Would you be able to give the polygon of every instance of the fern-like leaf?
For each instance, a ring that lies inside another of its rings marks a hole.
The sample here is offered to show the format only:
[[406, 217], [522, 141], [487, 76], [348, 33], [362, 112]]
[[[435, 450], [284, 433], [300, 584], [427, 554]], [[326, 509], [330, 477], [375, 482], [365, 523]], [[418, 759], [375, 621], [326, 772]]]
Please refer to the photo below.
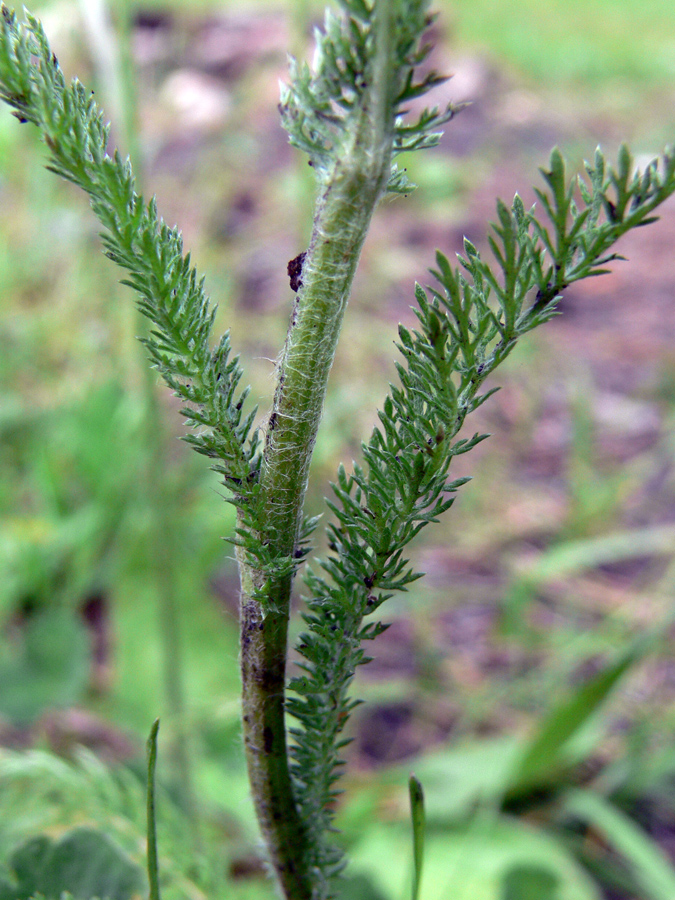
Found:
[[2, 4], [0, 20], [0, 98], [13, 107], [19, 120], [37, 125], [50, 152], [48, 168], [85, 191], [104, 230], [102, 236], [105, 254], [129, 273], [123, 281], [136, 292], [139, 309], [150, 321], [153, 329], [144, 341], [154, 366], [184, 404], [183, 413], [192, 430], [186, 438], [196, 450], [215, 460], [214, 468], [221, 473], [235, 503], [253, 509], [259, 460], [259, 439], [253, 425], [255, 411], [243, 414], [247, 391], [237, 393], [241, 372], [237, 358], [233, 358], [227, 333], [212, 351], [211, 342], [215, 309], [211, 307], [188, 254], [184, 255], [181, 235], [176, 228], [170, 228], [159, 216], [154, 199], [148, 203], [137, 193], [130, 161], [108, 151], [109, 129], [91, 94], [76, 79], [68, 86], [39, 21], [28, 13], [23, 24]]
[[[313, 66], [291, 59], [289, 84], [283, 86], [280, 107], [283, 122], [292, 144], [307, 153], [320, 181], [326, 184], [354, 131], [354, 118], [361, 111], [367, 88], [374, 78], [375, 55], [373, 51], [375, 12], [374, 0], [341, 0], [342, 15], [327, 11], [323, 29], [316, 29]], [[425, 108], [413, 122], [405, 119], [405, 104], [422, 96], [447, 79], [433, 71], [419, 77], [416, 70], [428, 55], [430, 47], [420, 41], [433, 19], [429, 12], [429, 0], [414, 0], [403, 4], [392, 4], [396, 20], [394, 53], [397, 81], [388, 88], [391, 92], [396, 119], [394, 131], [393, 154], [432, 147], [438, 144], [441, 134], [440, 128], [454, 116], [460, 107], [449, 104], [444, 108]], [[390, 193], [409, 193], [414, 187], [403, 171], [393, 165], [387, 188]]]
[[[567, 182], [561, 154], [554, 150], [548, 169], [542, 171], [550, 192], [538, 194], [548, 223], [525, 209], [518, 195], [510, 208], [500, 201], [489, 241], [497, 266], [488, 264], [468, 239], [457, 268], [437, 252], [436, 288], [416, 287], [418, 330], [399, 329], [398, 385], [392, 387], [379, 414], [380, 424], [362, 447], [364, 461], [349, 474], [340, 466], [329, 506], [335, 518], [328, 526], [330, 556], [318, 562], [323, 574], [310, 570], [304, 579], [310, 592], [305, 620], [307, 628], [298, 641], [301, 674], [292, 679], [288, 709], [299, 724], [293, 731], [294, 778], [304, 820], [311, 825], [315, 866], [339, 873], [342, 855], [329, 839], [342, 761], [343, 729], [357, 702], [348, 695], [356, 667], [370, 661], [361, 644], [382, 634], [387, 625], [367, 619], [396, 591], [404, 590], [421, 575], [404, 556], [405, 547], [419, 532], [451, 507], [457, 490], [469, 479], [448, 478], [453, 458], [472, 449], [488, 435], [458, 436], [466, 418], [497, 389], [484, 389], [485, 380], [512, 351], [520, 337], [553, 316], [562, 291], [574, 281], [600, 273], [615, 255], [608, 252], [617, 239], [631, 228], [654, 220], [652, 211], [675, 191], [675, 155], [668, 153], [637, 174], [627, 149], [621, 148], [618, 169], [608, 171], [601, 151], [587, 168], [591, 184]], [[575, 188], [579, 188], [581, 204], [574, 202]]]

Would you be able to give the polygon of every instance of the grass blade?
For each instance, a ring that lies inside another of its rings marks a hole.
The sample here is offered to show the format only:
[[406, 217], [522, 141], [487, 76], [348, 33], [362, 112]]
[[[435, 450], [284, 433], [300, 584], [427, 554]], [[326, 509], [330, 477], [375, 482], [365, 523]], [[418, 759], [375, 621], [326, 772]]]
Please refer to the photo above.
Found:
[[160, 723], [158, 718], [153, 724], [147, 744], [148, 775], [147, 792], [147, 862], [150, 891], [149, 892], [149, 900], [160, 900], [159, 876], [156, 829], [155, 800], [155, 773], [156, 765], [158, 732]]
[[537, 585], [550, 579], [564, 577], [602, 565], [651, 556], [671, 555], [675, 539], [675, 528], [670, 525], [631, 530], [565, 542], [549, 549], [528, 571], [522, 578], [528, 582]]
[[588, 824], [627, 862], [644, 900], [672, 900], [675, 896], [675, 869], [657, 844], [626, 814], [597, 792], [577, 789], [565, 795], [564, 811]]
[[657, 634], [642, 636], [606, 665], [593, 677], [572, 695], [557, 706], [545, 717], [537, 733], [525, 747], [513, 776], [509, 792], [510, 796], [519, 795], [530, 790], [545, 781], [565, 764], [560, 752], [564, 746], [588, 721], [606, 699], [618, 682], [633, 665], [641, 660], [652, 647]]
[[414, 868], [413, 875], [412, 900], [418, 900], [423, 865], [424, 851], [425, 825], [424, 795], [421, 782], [412, 774], [409, 780], [409, 789], [413, 838], [413, 862]]

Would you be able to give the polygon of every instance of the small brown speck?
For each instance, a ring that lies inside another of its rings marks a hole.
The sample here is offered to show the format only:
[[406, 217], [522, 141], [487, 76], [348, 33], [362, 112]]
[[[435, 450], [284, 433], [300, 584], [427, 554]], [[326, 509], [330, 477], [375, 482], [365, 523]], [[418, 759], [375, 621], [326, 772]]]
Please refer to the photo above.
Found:
[[302, 273], [303, 265], [306, 255], [307, 255], [305, 250], [289, 262], [286, 269], [290, 279], [290, 286], [293, 291], [297, 293], [303, 283], [302, 278]]

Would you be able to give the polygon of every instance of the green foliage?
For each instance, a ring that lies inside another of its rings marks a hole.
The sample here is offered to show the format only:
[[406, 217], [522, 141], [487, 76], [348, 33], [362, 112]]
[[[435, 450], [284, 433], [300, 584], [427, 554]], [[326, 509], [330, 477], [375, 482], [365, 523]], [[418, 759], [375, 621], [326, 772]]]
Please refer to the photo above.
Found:
[[523, 866], [515, 866], [506, 873], [503, 883], [503, 891], [502, 900], [555, 900], [559, 895], [557, 888], [559, 880], [549, 869]]
[[[4, 524], [0, 536], [0, 565], [4, 576], [0, 589], [0, 625], [5, 633], [0, 649], [0, 711], [15, 724], [34, 725], [46, 709], [91, 702], [91, 688], [104, 689], [101, 699], [124, 710], [126, 727], [141, 727], [156, 710], [155, 686], [162, 686], [156, 658], [162, 640], [157, 631], [155, 560], [152, 533], [158, 520], [162, 520], [162, 540], [165, 547], [169, 527], [174, 530], [171, 558], [182, 579], [175, 587], [186, 607], [195, 590], [207, 598], [209, 573], [222, 561], [222, 535], [234, 522], [234, 510], [211, 505], [218, 478], [205, 470], [198, 457], [180, 456], [180, 468], [170, 462], [161, 471], [161, 504], [150, 492], [145, 474], [155, 462], [143, 418], [147, 407], [136, 382], [123, 388], [121, 378], [106, 379], [91, 387], [82, 386], [61, 402], [51, 401], [47, 409], [27, 396], [0, 426], [0, 513]], [[189, 617], [188, 636], [207, 629], [212, 638], [208, 651], [202, 641], [195, 653], [196, 660], [217, 659], [235, 635], [212, 627], [219, 613], [205, 602]], [[217, 681], [206, 665], [199, 669], [204, 679], [195, 689], [195, 694], [222, 697], [223, 679]], [[104, 615], [94, 630], [87, 614], [93, 607]], [[229, 690], [236, 693], [237, 674], [232, 671]], [[114, 683], [108, 682], [114, 668]]]
[[672, 78], [668, 41], [675, 22], [675, 14], [670, 5], [659, 0], [626, 0], [620, 5], [602, 2], [591, 5], [575, 0], [562, 7], [553, 1], [541, 3], [525, 0], [516, 8], [506, 0], [462, 1], [451, 5], [458, 41], [474, 46], [487, 47], [510, 66], [523, 73], [528, 82], [546, 86], [563, 85], [574, 94], [576, 109], [584, 92], [594, 91], [593, 103], [606, 102], [610, 93], [621, 94], [610, 101], [622, 103], [622, 109], [634, 109], [656, 85], [670, 85]]
[[89, 682], [90, 659], [89, 642], [83, 626], [72, 610], [55, 607], [41, 611], [27, 619], [18, 632], [16, 639], [17, 646], [5, 648], [0, 664], [0, 713], [16, 724], [31, 724], [46, 708], [63, 708], [75, 704], [83, 697]]
[[184, 403], [183, 414], [190, 426], [204, 429], [188, 438], [197, 451], [220, 460], [215, 466], [238, 497], [250, 497], [258, 444], [256, 433], [250, 433], [255, 411], [244, 417], [242, 409], [247, 392], [236, 394], [241, 372], [236, 359], [232, 360], [228, 334], [224, 335], [215, 349], [209, 347], [214, 314], [188, 255], [184, 257], [180, 233], [160, 220], [154, 201], [146, 205], [135, 191], [131, 165], [116, 153], [111, 158], [106, 151], [110, 131], [93, 99], [76, 79], [68, 87], [39, 21], [28, 14], [25, 27], [20, 26], [15, 15], [3, 6], [0, 34], [0, 96], [13, 108], [18, 119], [39, 126], [50, 152], [49, 169], [82, 188], [89, 196], [92, 208], [104, 227], [102, 238], [107, 256], [130, 272], [125, 280], [138, 294], [138, 307], [150, 320], [154, 329], [145, 341], [152, 362]]
[[[298, 296], [278, 370], [277, 388], [263, 443], [254, 426], [256, 411], [243, 412], [248, 390], [240, 391], [241, 370], [226, 333], [212, 348], [214, 313], [180, 237], [136, 191], [130, 163], [107, 153], [109, 130], [92, 98], [78, 81], [67, 85], [39, 22], [28, 14], [24, 25], [3, 5], [0, 23], [0, 94], [21, 121], [37, 125], [49, 150], [49, 169], [84, 189], [103, 228], [104, 253], [127, 272], [126, 280], [153, 329], [144, 341], [152, 364], [182, 402], [192, 447], [212, 460], [239, 514], [235, 539], [242, 587], [242, 672], [244, 679], [244, 738], [256, 806], [273, 865], [289, 900], [321, 900], [334, 894], [344, 860], [332, 837], [345, 724], [358, 701], [349, 694], [355, 671], [369, 659], [362, 645], [383, 633], [387, 625], [370, 618], [386, 600], [421, 577], [404, 555], [412, 539], [449, 509], [466, 478], [451, 478], [452, 460], [474, 448], [486, 435], [461, 436], [468, 417], [496, 391], [484, 384], [524, 335], [553, 317], [562, 292], [578, 280], [606, 273], [616, 241], [630, 229], [655, 221], [654, 210], [675, 191], [675, 154], [668, 152], [638, 173], [627, 147], [621, 147], [616, 168], [609, 167], [599, 149], [584, 178], [569, 179], [559, 150], [552, 151], [537, 209], [526, 210], [518, 194], [510, 206], [500, 200], [489, 242], [495, 261], [489, 264], [468, 239], [455, 267], [438, 251], [434, 286], [415, 290], [417, 329], [399, 328], [398, 380], [385, 399], [375, 427], [351, 473], [341, 466], [332, 492], [328, 555], [306, 571], [307, 609], [298, 648], [303, 660], [285, 701], [286, 640], [292, 578], [309, 551], [308, 541], [317, 520], [302, 517], [308, 468], [343, 312], [372, 211], [385, 192], [404, 193], [413, 187], [391, 161], [398, 153], [433, 146], [454, 108], [425, 110], [411, 123], [404, 119], [405, 106], [443, 80], [435, 73], [415, 74], [428, 52], [421, 39], [430, 21], [427, 0], [342, 0], [342, 16], [329, 13], [318, 37], [314, 69], [294, 63], [280, 109], [292, 143], [307, 152], [321, 186], [310, 249], [291, 263]], [[596, 900], [594, 889], [570, 854], [558, 848], [555, 866], [540, 866], [550, 839], [509, 818], [513, 807], [538, 808], [538, 791], [559, 793], [557, 781], [569, 772], [568, 745], [645, 648], [644, 642], [613, 659], [574, 699], [552, 712], [530, 743], [514, 749], [482, 785], [465, 793], [473, 804], [490, 796], [498, 817], [462, 831], [457, 858], [481, 859], [490, 841], [496, 858], [484, 879], [474, 871], [463, 887], [491, 898], [559, 896]], [[38, 838], [20, 852], [33, 854], [33, 872], [54, 872], [31, 890], [85, 890], [38, 860], [64, 860], [68, 846]], [[644, 845], [616, 819], [595, 807], [582, 814], [600, 819], [637, 866], [646, 867]], [[150, 743], [148, 810], [152, 896], [158, 896], [154, 834], [154, 740]], [[421, 798], [414, 787], [415, 896], [421, 868]], [[670, 889], [667, 874], [644, 884], [654, 900]], [[295, 718], [288, 765], [284, 713]], [[76, 842], [95, 841], [90, 832], [77, 832]], [[21, 880], [21, 855], [12, 861], [16, 878]]]
[[531, 793], [534, 788], [543, 789], [548, 784], [554, 784], [562, 771], [570, 764], [565, 758], [565, 752], [572, 738], [577, 735], [602, 704], [622, 677], [635, 666], [652, 646], [652, 642], [642, 637], [627, 647], [612, 661], [604, 666], [563, 704], [553, 709], [541, 722], [536, 736], [527, 747], [513, 774], [507, 797], [510, 802], [517, 802], [520, 795]]
[[[481, 900], [540, 898], [599, 900], [601, 884], [620, 885], [627, 895], [653, 900], [663, 900], [672, 890], [675, 869], [654, 841], [622, 808], [621, 795], [629, 792], [632, 775], [623, 768], [614, 778], [588, 776], [607, 733], [598, 717], [616, 687], [669, 631], [667, 622], [607, 659], [592, 678], [548, 711], [529, 738], [504, 737], [442, 750], [417, 761], [416, 770], [426, 788], [427, 837], [425, 851], [425, 896], [441, 895], [452, 882], [442, 870], [442, 862], [454, 865], [459, 896]], [[382, 835], [382, 825], [362, 821], [354, 852], [357, 870], [382, 887], [386, 878], [373, 853]], [[384, 775], [371, 788], [375, 796], [387, 784], [400, 784], [405, 773], [397, 768]], [[401, 870], [391, 874], [392, 879], [404, 877]], [[391, 868], [391, 850], [386, 865]], [[403, 815], [404, 798], [399, 800]]]
[[[46, 837], [53, 849], [64, 836], [76, 834], [80, 830], [101, 834], [125, 863], [119, 870], [121, 885], [124, 872], [140, 872], [142, 893], [148, 889], [143, 874], [147, 829], [146, 782], [143, 771], [135, 772], [124, 766], [107, 764], [80, 747], [74, 761], [67, 761], [51, 753], [34, 750], [19, 752], [3, 751], [0, 755], [0, 874], [13, 869], [12, 855], [16, 847], [31, 846], [36, 838]], [[157, 826], [163, 896], [169, 900], [199, 895], [199, 889], [194, 879], [195, 859], [190, 823], [160, 781], [155, 790], [158, 799]], [[216, 896], [215, 881], [202, 886]], [[4, 879], [16, 889], [16, 875]], [[100, 850], [102, 861], [108, 852], [103, 844]], [[111, 874], [118, 870], [117, 863], [112, 862]], [[81, 871], [82, 879], [89, 876], [88, 871]], [[87, 838], [95, 845], [97, 838]], [[222, 856], [222, 845], [217, 851]], [[78, 837], [74, 846], [80, 846]]]
[[[425, 848], [424, 898], [439, 900], [451, 896], [460, 900], [505, 900], [505, 892], [533, 887], [553, 885], [557, 892], [546, 895], [546, 900], [600, 900], [601, 896], [593, 881], [561, 844], [542, 831], [532, 828], [527, 822], [505, 818], [492, 819], [485, 815], [468, 824], [429, 830]], [[409, 873], [409, 854], [406, 850], [409, 836], [404, 829], [390, 826], [386, 829], [374, 827], [366, 830], [351, 852], [353, 867], [373, 880], [376, 889], [392, 897], [399, 895]]]
[[[137, 515], [138, 477], [146, 452], [139, 433], [140, 409], [134, 398], [125, 396], [118, 381], [110, 381], [56, 408], [31, 415], [26, 403], [20, 405], [14, 416], [4, 421], [0, 432], [4, 450], [1, 466], [2, 479], [11, 487], [3, 507], [5, 526], [0, 543], [0, 555], [6, 576], [0, 589], [0, 614], [5, 620], [17, 615], [23, 604], [36, 613], [57, 604], [72, 609], [91, 592], [105, 590], [111, 579], [115, 549]], [[122, 443], [128, 450], [120, 461], [119, 448]]]
[[106, 834], [89, 828], [76, 828], [54, 841], [43, 835], [32, 838], [15, 849], [8, 863], [15, 881], [15, 887], [8, 882], [0, 884], [0, 895], [5, 900], [28, 900], [37, 894], [47, 900], [59, 900], [65, 892], [75, 900], [130, 900], [144, 892], [144, 881], [142, 872]]
[[[403, 549], [425, 527], [452, 506], [454, 492], [469, 479], [448, 480], [452, 458], [470, 450], [486, 436], [457, 437], [467, 417], [497, 389], [481, 392], [485, 380], [512, 351], [520, 337], [552, 317], [561, 291], [579, 279], [603, 273], [605, 265], [617, 256], [607, 251], [628, 228], [653, 221], [652, 210], [675, 190], [675, 155], [667, 154], [640, 174], [631, 175], [633, 163], [624, 146], [617, 170], [608, 169], [601, 151], [588, 169], [590, 187], [578, 178], [568, 183], [559, 151], [552, 151], [549, 170], [542, 170], [551, 192], [539, 196], [549, 221], [542, 221], [516, 197], [510, 209], [500, 201], [490, 244], [498, 265], [496, 271], [466, 238], [461, 268], [453, 268], [440, 252], [434, 274], [442, 290], [416, 288], [418, 331], [399, 328], [400, 350], [406, 364], [396, 364], [401, 386], [393, 387], [379, 414], [381, 424], [363, 447], [365, 466], [356, 465], [351, 476], [341, 467], [333, 489], [337, 502], [328, 502], [337, 519], [327, 527], [332, 554], [319, 563], [329, 579], [310, 570], [304, 579], [311, 592], [305, 619], [310, 629], [301, 635], [297, 648], [304, 658], [302, 675], [292, 680], [288, 709], [303, 727], [293, 731], [296, 741], [292, 748], [298, 797], [307, 821], [321, 824], [316, 852], [334, 860], [337, 851], [323, 846], [341, 763], [339, 734], [356, 702], [347, 695], [356, 667], [369, 660], [360, 644], [381, 634], [386, 626], [379, 622], [362, 622], [396, 591], [404, 589], [422, 575], [409, 568]], [[572, 200], [576, 185], [583, 198], [582, 208]]]
[[562, 813], [598, 832], [611, 848], [623, 861], [629, 872], [631, 887], [650, 900], [667, 900], [675, 890], [675, 869], [666, 855], [646, 833], [614, 804], [595, 791], [581, 790], [571, 790], [565, 795]]
[[[369, 86], [378, 77], [375, 47], [375, 22], [378, 5], [368, 0], [340, 0], [341, 15], [327, 10], [323, 30], [315, 30], [316, 49], [312, 68], [291, 58], [290, 83], [283, 88], [280, 109], [284, 126], [289, 133], [292, 144], [307, 153], [319, 180], [327, 185], [353, 138], [355, 121], [363, 112]], [[442, 134], [436, 130], [453, 118], [458, 108], [451, 105], [441, 112], [437, 107], [423, 110], [414, 122], [404, 120], [404, 105], [426, 94], [430, 89], [447, 79], [432, 71], [420, 77], [415, 72], [428, 55], [432, 45], [421, 43], [421, 37], [434, 19], [428, 12], [429, 0], [415, 0], [404, 4], [393, 4], [395, 40], [390, 52], [393, 59], [394, 82], [386, 86], [396, 117], [392, 150], [394, 156], [404, 152], [436, 146]], [[414, 188], [404, 171], [393, 165], [387, 186], [389, 193], [405, 194]]]

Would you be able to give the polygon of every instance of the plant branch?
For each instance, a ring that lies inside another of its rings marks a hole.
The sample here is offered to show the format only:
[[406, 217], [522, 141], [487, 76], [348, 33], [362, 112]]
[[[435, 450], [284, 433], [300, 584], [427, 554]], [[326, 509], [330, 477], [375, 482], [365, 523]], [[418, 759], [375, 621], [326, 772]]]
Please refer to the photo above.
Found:
[[265, 524], [263, 540], [272, 559], [282, 564], [280, 572], [250, 560], [244, 552], [238, 556], [242, 572], [241, 625], [244, 740], [256, 809], [277, 874], [289, 899], [315, 896], [317, 874], [308, 870], [306, 826], [299, 818], [288, 767], [284, 708], [287, 631], [292, 575], [286, 567], [303, 555], [298, 545], [309, 466], [325, 397], [326, 387], [353, 278], [371, 217], [390, 177], [394, 126], [394, 106], [391, 91], [396, 80], [391, 2], [379, 2], [374, 23], [375, 50], [372, 82], [355, 117], [354, 129], [319, 199], [310, 245], [301, 264], [301, 280], [278, 373], [277, 388], [268, 424], [260, 481], [261, 508]]

